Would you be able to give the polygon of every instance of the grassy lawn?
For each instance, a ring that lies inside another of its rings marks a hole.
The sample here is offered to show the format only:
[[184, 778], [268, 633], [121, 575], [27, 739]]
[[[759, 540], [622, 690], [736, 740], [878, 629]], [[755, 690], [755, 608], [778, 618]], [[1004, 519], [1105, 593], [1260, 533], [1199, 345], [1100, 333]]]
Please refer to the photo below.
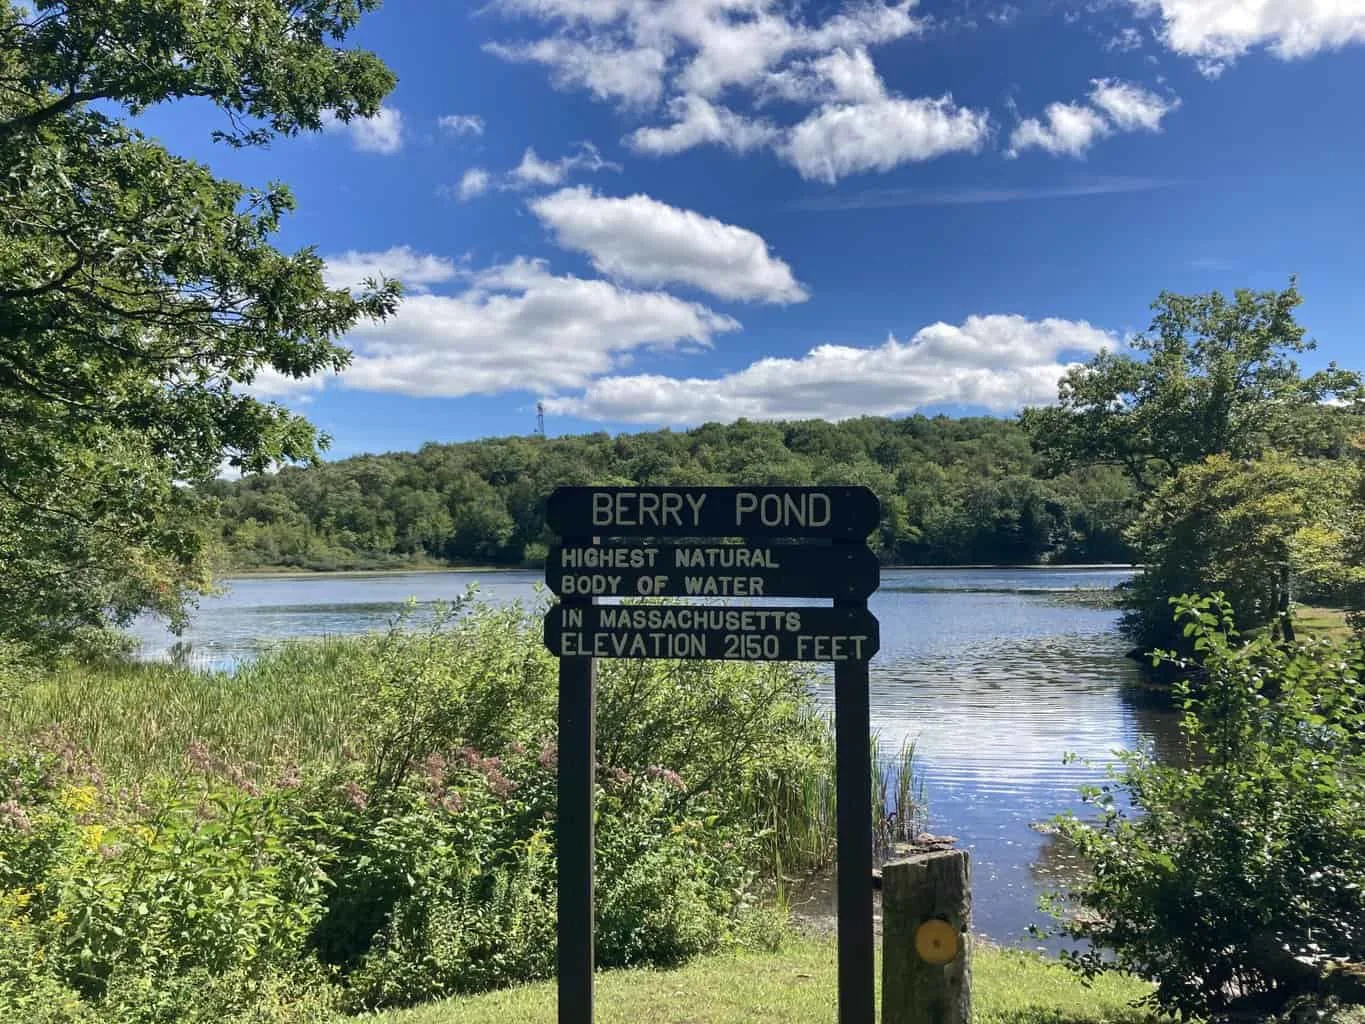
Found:
[[1304, 605], [1297, 608], [1294, 613], [1294, 626], [1304, 636], [1323, 637], [1334, 640], [1345, 639], [1350, 633], [1346, 621], [1346, 611], [1342, 609]]
[[[682, 968], [668, 971], [627, 970], [604, 972], [597, 979], [597, 1020], [603, 1024], [737, 1024], [760, 1021], [775, 1024], [830, 1024], [836, 1017], [836, 948], [831, 940], [795, 939], [780, 954], [743, 953], [704, 958]], [[979, 946], [974, 956], [973, 1017], [976, 1024], [1141, 1024], [1158, 1018], [1129, 1004], [1150, 990], [1144, 983], [1117, 976], [1103, 977], [1089, 990], [1063, 968], [1025, 953]], [[556, 1005], [555, 983], [547, 982], [360, 1018], [370, 1024], [554, 1024]]]

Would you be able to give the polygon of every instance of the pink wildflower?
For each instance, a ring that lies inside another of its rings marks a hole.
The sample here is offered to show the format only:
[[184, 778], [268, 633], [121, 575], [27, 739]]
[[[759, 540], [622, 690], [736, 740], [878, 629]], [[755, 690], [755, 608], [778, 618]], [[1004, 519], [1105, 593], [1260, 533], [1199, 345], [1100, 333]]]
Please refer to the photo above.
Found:
[[13, 829], [21, 833], [31, 832], [32, 824], [24, 808], [11, 798], [0, 803], [0, 824]]
[[186, 757], [192, 767], [197, 770], [203, 772], [209, 771], [213, 763], [213, 759], [207, 747], [196, 739], [189, 746], [186, 753]]
[[364, 810], [368, 803], [368, 795], [354, 781], [348, 781], [341, 787], [342, 791], [354, 808], [358, 810]]

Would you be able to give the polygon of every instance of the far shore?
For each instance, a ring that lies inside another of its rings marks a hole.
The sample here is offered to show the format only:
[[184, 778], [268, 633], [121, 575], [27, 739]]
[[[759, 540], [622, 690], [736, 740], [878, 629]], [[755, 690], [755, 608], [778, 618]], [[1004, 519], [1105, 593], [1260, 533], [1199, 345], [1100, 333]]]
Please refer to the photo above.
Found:
[[[224, 571], [218, 579], [277, 579], [335, 577], [355, 578], [427, 574], [448, 574], [539, 572], [544, 566], [447, 565], [433, 564], [428, 566], [360, 569], [236, 568]], [[880, 567], [884, 570], [909, 571], [983, 570], [1051, 570], [1062, 571], [1133, 570], [1141, 567], [1122, 563], [1053, 564], [1049, 563], [1009, 563], [1005, 564], [971, 563], [967, 564], [887, 564]]]

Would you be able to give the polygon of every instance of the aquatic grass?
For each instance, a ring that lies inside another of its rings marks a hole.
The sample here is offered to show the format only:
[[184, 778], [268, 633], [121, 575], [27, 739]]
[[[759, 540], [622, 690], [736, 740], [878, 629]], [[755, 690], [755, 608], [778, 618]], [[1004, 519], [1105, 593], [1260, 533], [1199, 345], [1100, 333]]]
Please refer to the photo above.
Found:
[[874, 858], [879, 861], [887, 860], [893, 853], [897, 844], [914, 842], [922, 831], [927, 815], [927, 804], [924, 780], [917, 766], [916, 745], [913, 740], [905, 740], [892, 756], [882, 757], [879, 735], [874, 734], [872, 739]]
[[360, 645], [353, 639], [325, 639], [287, 644], [232, 673], [158, 664], [69, 665], [25, 682], [0, 709], [0, 734], [13, 739], [39, 742], [55, 733], [89, 753], [107, 774], [130, 781], [181, 771], [187, 750], [195, 743], [234, 763], [339, 762], [357, 725], [352, 679]]
[[[763, 824], [765, 865], [780, 885], [785, 880], [821, 872], [833, 866], [837, 850], [837, 781], [832, 722], [827, 743], [819, 763], [799, 772], [773, 770], [756, 775], [744, 796], [747, 813]], [[874, 859], [880, 862], [893, 855], [896, 845], [915, 841], [923, 829], [928, 809], [924, 782], [918, 769], [915, 742], [906, 739], [892, 754], [884, 754], [879, 733], [870, 737]]]

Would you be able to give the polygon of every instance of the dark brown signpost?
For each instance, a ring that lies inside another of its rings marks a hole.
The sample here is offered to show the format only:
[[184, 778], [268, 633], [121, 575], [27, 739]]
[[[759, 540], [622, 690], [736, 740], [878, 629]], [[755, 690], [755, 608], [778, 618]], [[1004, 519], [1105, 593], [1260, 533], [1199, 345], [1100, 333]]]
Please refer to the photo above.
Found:
[[[593, 1013], [593, 870], [595, 659], [600, 657], [834, 662], [839, 874], [837, 878], [839, 1024], [874, 1024], [874, 956], [872, 902], [872, 843], [868, 663], [879, 647], [878, 625], [865, 600], [877, 588], [879, 572], [865, 539], [880, 523], [879, 501], [863, 487], [568, 487], [555, 490], [546, 504], [547, 523], [561, 538], [547, 559], [547, 583], [561, 599], [545, 616], [545, 642], [560, 659], [558, 822], [558, 980], [560, 1024], [591, 1024]], [[833, 606], [694, 604], [597, 604], [595, 600], [642, 596], [695, 598], [774, 597], [833, 598]]]

